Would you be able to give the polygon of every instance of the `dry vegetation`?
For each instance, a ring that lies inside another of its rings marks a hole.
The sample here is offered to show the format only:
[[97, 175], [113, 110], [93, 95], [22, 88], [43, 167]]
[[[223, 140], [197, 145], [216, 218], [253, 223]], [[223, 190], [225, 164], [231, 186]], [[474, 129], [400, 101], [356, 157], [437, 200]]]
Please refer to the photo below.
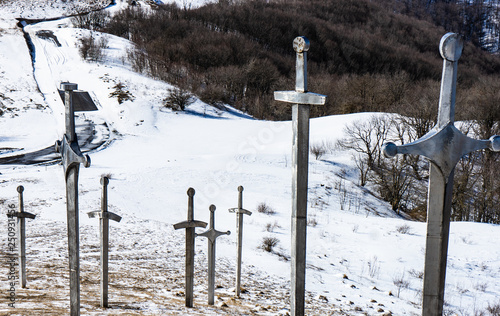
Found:
[[[243, 266], [243, 293], [240, 299], [234, 297], [235, 260], [222, 257], [217, 258], [215, 306], [207, 305], [207, 256], [202, 250], [206, 248], [206, 243], [198, 241], [195, 261], [194, 308], [186, 308], [184, 300], [184, 248], [178, 246], [184, 243], [184, 234], [173, 230], [172, 226], [162, 223], [128, 218], [115, 227], [111, 227], [110, 234], [109, 281], [109, 309], [99, 307], [99, 244], [97, 227], [83, 226], [80, 230], [81, 315], [278, 315], [283, 310], [288, 308], [289, 300], [289, 282], [272, 276], [251, 266]], [[22, 289], [17, 284], [15, 308], [8, 307], [8, 281], [1, 282], [0, 315], [69, 315], [69, 281], [67, 247], [66, 223], [38, 219], [27, 224], [27, 289]], [[306, 292], [307, 315], [347, 315], [346, 311], [353, 310], [353, 306], [342, 307], [315, 298], [314, 293]], [[13, 255], [1, 250], [0, 259], [4, 262]], [[7, 236], [7, 225], [0, 225], [0, 234]], [[7, 276], [8, 265], [1, 265], [0, 272]], [[0, 249], [8, 249], [6, 245]]]
[[[310, 90], [329, 96], [326, 106], [312, 108], [312, 116], [367, 111], [386, 111], [412, 115], [416, 107], [436, 107], [442, 63], [438, 48], [440, 37], [454, 28], [439, 26], [437, 12], [432, 15], [424, 10], [419, 18], [405, 14], [400, 1], [388, 6], [387, 2], [356, 0], [329, 1], [309, 0], [292, 2], [242, 1], [232, 4], [228, 1], [222, 1], [193, 10], [187, 10], [171, 5], [161, 6], [152, 11], [131, 7], [112, 18], [105, 28], [108, 32], [131, 39], [137, 44], [137, 49], [128, 53], [137, 70], [168, 81], [192, 92], [205, 101], [216, 105], [221, 102], [230, 104], [259, 118], [276, 119], [289, 119], [290, 107], [273, 101], [273, 90], [289, 89], [294, 86], [294, 53], [291, 46], [292, 39], [299, 35], [307, 36], [311, 42], [309, 56]], [[473, 36], [468, 34], [471, 41], [467, 42], [459, 66], [459, 90], [475, 103], [481, 95], [477, 90], [481, 80], [492, 82], [500, 71], [500, 57], [489, 54], [474, 46]], [[465, 113], [459, 108], [460, 115], [475, 118], [473, 112]], [[386, 9], [395, 6], [394, 11]]]

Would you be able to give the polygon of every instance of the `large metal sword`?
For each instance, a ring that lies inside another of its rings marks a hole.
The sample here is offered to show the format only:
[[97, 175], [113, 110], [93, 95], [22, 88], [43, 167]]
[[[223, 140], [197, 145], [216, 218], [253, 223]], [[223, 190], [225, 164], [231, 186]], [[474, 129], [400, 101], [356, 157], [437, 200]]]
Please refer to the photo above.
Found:
[[208, 238], [208, 304], [213, 306], [214, 302], [215, 278], [216, 247], [216, 240], [219, 236], [224, 235], [229, 235], [230, 231], [225, 232], [217, 231], [215, 228], [214, 219], [215, 221], [215, 211], [216, 207], [214, 205], [210, 205], [209, 209], [211, 213], [210, 216], [210, 222], [208, 230], [200, 234], [196, 234], [196, 236], [202, 236]]
[[237, 233], [238, 237], [237, 242], [237, 263], [236, 286], [236, 296], [240, 298], [241, 290], [241, 275], [242, 253], [243, 226], [243, 216], [253, 214], [250, 211], [243, 209], [243, 201], [242, 203], [243, 197], [243, 190], [244, 190], [243, 186], [239, 186], [238, 189], [239, 194], [238, 197], [238, 208], [230, 208], [229, 212], [237, 214]]
[[120, 222], [122, 218], [118, 215], [108, 211], [108, 198], [107, 187], [109, 183], [108, 177], [102, 176], [100, 182], [102, 186], [101, 203], [101, 211], [93, 211], [87, 213], [90, 218], [98, 217], [100, 220], [100, 285], [101, 291], [100, 306], [107, 308], [108, 306], [108, 282], [109, 242], [109, 219], [113, 220], [117, 222]]
[[296, 52], [296, 87], [295, 91], [278, 91], [274, 92], [274, 100], [293, 103], [292, 113], [293, 135], [292, 164], [293, 171], [292, 182], [292, 219], [291, 276], [291, 316], [303, 316], [305, 305], [305, 286], [306, 252], [307, 206], [308, 174], [309, 136], [309, 105], [323, 105], [326, 101], [326, 96], [314, 93], [307, 92], [307, 52], [310, 46], [308, 39], [305, 37], [298, 37], [294, 39], [293, 47]]
[[461, 133], [454, 125], [457, 70], [457, 63], [462, 53], [463, 41], [459, 35], [454, 33], [447, 33], [442, 37], [439, 48], [442, 58], [444, 59], [437, 124], [431, 131], [420, 139], [412, 143], [400, 146], [390, 143], [384, 145], [383, 150], [385, 157], [393, 157], [397, 154], [407, 154], [422, 155], [430, 160], [430, 171], [428, 193], [427, 218], [427, 235], [425, 261], [424, 282], [422, 316], [440, 316], [443, 312], [446, 268], [451, 209], [454, 169], [456, 164], [462, 156], [474, 151], [488, 148], [494, 151], [500, 151], [500, 136], [493, 136], [488, 140], [474, 140]]
[[61, 88], [65, 93], [64, 104], [65, 102], [65, 119], [66, 131], [62, 141], [56, 143], [56, 151], [60, 153], [62, 157], [62, 162], [64, 170], [66, 183], [67, 213], [68, 237], [69, 260], [70, 282], [70, 315], [75, 316], [80, 315], [80, 289], [79, 266], [79, 219], [78, 196], [78, 178], [80, 163], [83, 163], [85, 167], [90, 167], [90, 157], [81, 153], [77, 140], [77, 136], [75, 132], [75, 126], [73, 102], [73, 91], [77, 89], [77, 84], [73, 83], [61, 83]]
[[194, 220], [194, 199], [195, 191], [193, 188], [189, 188], [187, 192], [188, 198], [188, 208], [187, 221], [180, 222], [174, 225], [174, 229], [186, 229], [186, 244], [185, 267], [186, 272], [185, 275], [185, 307], [193, 307], [193, 286], [194, 266], [195, 244], [195, 228], [200, 227], [205, 228], [207, 225], [207, 223], [202, 221]]

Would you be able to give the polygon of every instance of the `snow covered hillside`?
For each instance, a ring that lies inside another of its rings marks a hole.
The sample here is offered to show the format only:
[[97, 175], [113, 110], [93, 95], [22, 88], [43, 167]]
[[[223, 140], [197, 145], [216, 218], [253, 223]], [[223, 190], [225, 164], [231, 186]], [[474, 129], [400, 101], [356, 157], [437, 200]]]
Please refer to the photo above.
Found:
[[[291, 175], [291, 122], [260, 121], [231, 108], [224, 111], [209, 106], [198, 100], [181, 113], [162, 107], [170, 85], [132, 72], [126, 58], [129, 41], [106, 34], [96, 34], [109, 40], [105, 60], [99, 63], [84, 62], [78, 54], [78, 40], [90, 31], [73, 28], [69, 18], [34, 24], [24, 27], [34, 44], [34, 67], [22, 30], [16, 26], [16, 17], [57, 17], [67, 13], [62, 0], [49, 9], [10, 6], [0, 12], [0, 139], [0, 159], [27, 154], [49, 147], [62, 138], [64, 130], [64, 107], [57, 93], [60, 82], [77, 82], [79, 89], [89, 91], [98, 104], [99, 111], [77, 113], [77, 132], [91, 128], [90, 141], [98, 147], [88, 152], [92, 160], [91, 168], [80, 168], [80, 218], [82, 315], [286, 315], [289, 311]], [[332, 150], [319, 160], [310, 157], [306, 314], [314, 315], [420, 315], [426, 224], [407, 221], [395, 215], [389, 206], [358, 185], [356, 169], [349, 152]], [[69, 309], [69, 288], [66, 227], [65, 187], [62, 166], [54, 164], [0, 164], [0, 207], [5, 220], [10, 205], [17, 204], [16, 186], [24, 185], [25, 211], [38, 215], [36, 219], [27, 221], [27, 261], [28, 289], [17, 287], [15, 308], [9, 307], [7, 295], [0, 296], [0, 313], [13, 315], [42, 314], [66, 315]], [[500, 226], [474, 223], [451, 223], [445, 309], [452, 315], [472, 315], [500, 302], [500, 248], [497, 243]], [[195, 218], [208, 222], [210, 203], [216, 206], [216, 229], [223, 231], [230, 230], [233, 234], [217, 238], [216, 306], [207, 306], [207, 246], [204, 238], [196, 239], [195, 308], [184, 308], [184, 231], [174, 231], [173, 224], [186, 219], [188, 187], [195, 188]], [[86, 213], [100, 208], [100, 175], [109, 175], [109, 210], [123, 217], [120, 223], [112, 222], [110, 236], [110, 309], [99, 308], [99, 255], [98, 220], [88, 218]], [[343, 136], [343, 126], [381, 114], [365, 113], [311, 119], [311, 142], [334, 143]], [[238, 185], [244, 186], [243, 207], [254, 213], [245, 218], [242, 285], [245, 289], [240, 300], [234, 298], [236, 251], [236, 217], [227, 210], [237, 206]], [[7, 244], [7, 221], [0, 223], [0, 252], [4, 263], [9, 255]], [[134, 98], [120, 104], [110, 94], [119, 82]], [[0, 268], [0, 290], [6, 294], [9, 287], [8, 266], [3, 263]], [[279, 241], [271, 253], [263, 250], [263, 239], [271, 237]], [[36, 35], [41, 30], [52, 31], [59, 43]], [[256, 206], [264, 202], [273, 212], [259, 213]], [[110, 11], [126, 4], [119, 1]], [[189, 2], [178, 0], [179, 6]]]

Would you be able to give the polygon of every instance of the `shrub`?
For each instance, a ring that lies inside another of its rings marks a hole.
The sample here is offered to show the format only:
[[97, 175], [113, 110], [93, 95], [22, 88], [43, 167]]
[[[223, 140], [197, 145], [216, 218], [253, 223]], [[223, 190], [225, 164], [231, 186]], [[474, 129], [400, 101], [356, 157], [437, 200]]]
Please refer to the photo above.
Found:
[[488, 303], [487, 311], [493, 316], [499, 316], [500, 314], [500, 303], [495, 304], [491, 305]]
[[315, 216], [313, 216], [307, 219], [307, 226], [316, 227], [318, 223]]
[[408, 282], [405, 278], [405, 273], [403, 272], [402, 274], [397, 276], [393, 277], [393, 283], [397, 288], [398, 290], [397, 295], [398, 299], [400, 297], [400, 293], [402, 289], [408, 289], [410, 285], [409, 280]]
[[326, 152], [327, 151], [326, 146], [322, 143], [315, 143], [310, 145], [310, 153], [314, 155], [316, 160], [320, 159]]
[[165, 107], [170, 108], [176, 110], [184, 111], [186, 107], [193, 103], [195, 100], [193, 95], [189, 91], [182, 89], [176, 88], [172, 88], [168, 90], [169, 96], [164, 99]]
[[266, 203], [262, 202], [257, 207], [257, 212], [269, 215], [272, 215], [276, 213], [274, 209], [267, 205]]
[[276, 222], [272, 223], [267, 223], [266, 226], [266, 231], [269, 232], [273, 232], [275, 228], [280, 228], [280, 225]]
[[264, 251], [268, 252], [272, 252], [274, 247], [279, 243], [279, 240], [275, 237], [264, 237], [262, 241], [262, 243], [261, 247]]
[[95, 62], [102, 61], [105, 56], [105, 50], [108, 46], [108, 39], [105, 37], [100, 37], [97, 41], [94, 37], [92, 33], [90, 35], [82, 37], [79, 41], [80, 43], [79, 49], [80, 55], [84, 60], [89, 60]]
[[423, 271], [417, 271], [413, 269], [409, 270], [410, 277], [411, 276], [415, 278], [422, 279], [423, 279], [424, 273]]
[[104, 28], [109, 21], [111, 15], [107, 11], [99, 10], [97, 11], [93, 11], [89, 13], [85, 14], [81, 13], [71, 18], [72, 23], [75, 28], [79, 28], [93, 30], [98, 30]]
[[125, 90], [125, 86], [123, 83], [119, 82], [113, 87], [114, 91], [109, 94], [109, 97], [116, 97], [118, 101], [119, 104], [121, 104], [125, 101], [129, 101], [128, 100], [132, 101], [136, 98], [127, 90]]
[[403, 234], [410, 234], [411, 232], [411, 227], [409, 225], [405, 224], [404, 225], [398, 226], [396, 229], [397, 232]]

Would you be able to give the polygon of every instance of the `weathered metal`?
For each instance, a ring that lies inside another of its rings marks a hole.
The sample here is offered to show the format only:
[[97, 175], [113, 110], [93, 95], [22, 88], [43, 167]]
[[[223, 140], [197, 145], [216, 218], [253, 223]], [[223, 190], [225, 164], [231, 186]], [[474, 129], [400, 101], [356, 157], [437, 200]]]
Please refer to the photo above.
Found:
[[487, 140], [476, 140], [463, 135], [454, 125], [457, 70], [457, 63], [461, 55], [464, 40], [456, 33], [446, 33], [442, 38], [440, 44], [440, 52], [443, 59], [443, 70], [437, 124], [431, 131], [420, 139], [412, 143], [400, 146], [390, 143], [383, 145], [383, 152], [386, 157], [393, 157], [397, 154], [405, 154], [422, 155], [430, 160], [430, 171], [428, 191], [427, 222], [427, 235], [425, 261], [424, 282], [422, 316], [441, 316], [443, 311], [447, 255], [454, 170], [456, 164], [462, 156], [474, 151], [488, 148], [494, 151], [500, 151], [500, 136], [494, 136]]
[[36, 215], [29, 213], [24, 211], [24, 205], [23, 196], [24, 186], [17, 186], [18, 198], [18, 212], [8, 214], [9, 217], [17, 217], [17, 235], [18, 245], [19, 267], [19, 277], [22, 288], [26, 288], [26, 250], [26, 233], [25, 220], [26, 218], [35, 219]]
[[[73, 91], [73, 107], [75, 112], [84, 111], [94, 111], [98, 110], [98, 109], [89, 93], [85, 91]], [[64, 90], [58, 90], [60, 96], [64, 103], [65, 94]]]
[[309, 144], [309, 105], [323, 105], [326, 101], [326, 96], [307, 91], [307, 52], [310, 46], [308, 39], [304, 37], [296, 37], [293, 43], [293, 47], [296, 52], [296, 84], [295, 91], [278, 91], [274, 93], [275, 100], [284, 102], [293, 103], [292, 114], [293, 138], [292, 161], [293, 174], [292, 183], [292, 227], [291, 268], [291, 316], [300, 316], [304, 315], [305, 303], [305, 282], [306, 260], [307, 208], [308, 168]]
[[187, 221], [180, 222], [174, 225], [174, 229], [186, 229], [186, 245], [185, 272], [186, 270], [185, 279], [185, 307], [193, 307], [193, 286], [194, 266], [195, 244], [195, 228], [200, 227], [205, 228], [207, 225], [207, 223], [202, 221], [194, 220], [194, 199], [195, 191], [193, 188], [189, 188], [187, 192], [188, 198], [188, 208]]
[[109, 251], [109, 219], [113, 220], [117, 222], [121, 222], [121, 217], [118, 215], [108, 211], [108, 200], [107, 187], [109, 183], [109, 179], [104, 176], [99, 180], [102, 186], [101, 203], [101, 211], [95, 211], [87, 213], [90, 218], [98, 217], [100, 220], [100, 284], [101, 294], [100, 303], [101, 307], [108, 308], [108, 273]]
[[216, 240], [219, 236], [224, 235], [229, 235], [231, 231], [222, 232], [216, 230], [214, 226], [215, 214], [216, 207], [214, 205], [210, 205], [209, 209], [211, 213], [210, 214], [210, 222], [208, 230], [200, 234], [196, 234], [196, 236], [200, 236], [208, 238], [208, 304], [213, 306], [214, 302], [215, 278], [216, 247]]
[[69, 260], [70, 282], [70, 316], [76, 316], [80, 315], [80, 287], [79, 246], [79, 219], [78, 196], [78, 179], [80, 163], [83, 163], [85, 167], [90, 167], [90, 157], [81, 153], [77, 140], [77, 136], [75, 130], [75, 125], [73, 104], [72, 100], [73, 96], [73, 91], [77, 89], [77, 84], [71, 83], [61, 83], [61, 90], [65, 91], [65, 96], [64, 100], [65, 106], [65, 122], [66, 130], [62, 141], [56, 142], [55, 150], [61, 154], [66, 183], [67, 213], [68, 237]]
[[236, 213], [237, 217], [237, 257], [236, 290], [236, 296], [240, 298], [241, 290], [241, 275], [242, 253], [243, 226], [243, 215], [249, 215], [253, 214], [250, 211], [243, 209], [243, 190], [244, 190], [243, 186], [239, 186], [238, 189], [239, 194], [238, 197], [238, 208], [230, 208], [228, 212]]

